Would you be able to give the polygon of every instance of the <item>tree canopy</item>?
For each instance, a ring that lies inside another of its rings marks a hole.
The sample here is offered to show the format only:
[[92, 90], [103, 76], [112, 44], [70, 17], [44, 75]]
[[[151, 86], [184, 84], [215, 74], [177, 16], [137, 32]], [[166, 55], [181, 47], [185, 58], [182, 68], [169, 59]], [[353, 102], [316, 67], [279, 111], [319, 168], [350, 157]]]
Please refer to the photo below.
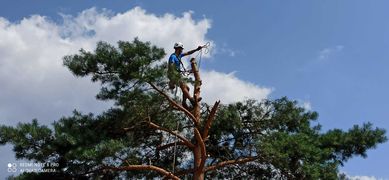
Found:
[[[76, 77], [90, 77], [92, 81], [101, 83], [101, 88], [96, 98], [104, 101], [109, 100], [115, 102], [111, 108], [98, 115], [86, 114], [75, 110], [72, 116], [62, 118], [52, 123], [52, 127], [40, 125], [36, 119], [29, 123], [19, 123], [16, 127], [0, 125], [0, 145], [8, 143], [13, 145], [16, 158], [45, 163], [50, 162], [59, 163], [54, 172], [24, 173], [12, 178], [17, 179], [40, 179], [44, 178], [71, 179], [92, 179], [147, 178], [162, 177], [171, 179], [186, 178], [200, 179], [211, 178], [301, 179], [339, 179], [339, 167], [354, 156], [366, 157], [368, 150], [387, 140], [384, 129], [374, 127], [371, 123], [356, 125], [347, 130], [333, 129], [324, 132], [317, 121], [318, 113], [309, 111], [299, 106], [297, 102], [284, 97], [276, 100], [250, 100], [229, 104], [223, 104], [223, 99], [212, 105], [195, 101], [186, 107], [180, 104], [179, 99], [167, 90], [166, 63], [160, 63], [166, 54], [163, 49], [135, 39], [131, 42], [119, 41], [117, 47], [101, 41], [92, 53], [82, 49], [76, 54], [64, 57], [64, 64]], [[188, 82], [193, 83], [193, 94], [196, 100], [200, 96], [201, 82], [195, 59], [191, 63], [195, 78]]]

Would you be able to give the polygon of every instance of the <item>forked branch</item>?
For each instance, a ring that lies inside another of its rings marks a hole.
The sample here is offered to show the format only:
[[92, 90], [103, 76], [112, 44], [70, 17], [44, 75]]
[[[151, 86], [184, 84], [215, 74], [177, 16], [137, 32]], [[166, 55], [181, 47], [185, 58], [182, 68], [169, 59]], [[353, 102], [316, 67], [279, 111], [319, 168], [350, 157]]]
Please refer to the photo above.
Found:
[[162, 127], [155, 124], [151, 122], [148, 122], [150, 127], [156, 129], [163, 131], [164, 131], [173, 135], [177, 137], [182, 140], [182, 141], [185, 145], [191, 149], [195, 147], [195, 145], [191, 143], [188, 139], [183, 136], [182, 136], [179, 134], [169, 129], [165, 128]]

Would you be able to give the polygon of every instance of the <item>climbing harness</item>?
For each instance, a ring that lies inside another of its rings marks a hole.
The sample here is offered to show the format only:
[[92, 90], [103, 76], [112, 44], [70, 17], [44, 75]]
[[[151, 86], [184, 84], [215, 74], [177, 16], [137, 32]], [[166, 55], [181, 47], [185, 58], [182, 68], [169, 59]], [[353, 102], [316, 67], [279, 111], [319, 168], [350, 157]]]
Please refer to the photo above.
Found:
[[[203, 48], [199, 50], [199, 51], [195, 57], [197, 59], [198, 57], [198, 69], [200, 69], [202, 57], [203, 54], [208, 54], [209, 52], [210, 42], [207, 42], [205, 45], [201, 46]], [[181, 75], [186, 77], [190, 75], [192, 72], [192, 70], [186, 70], [190, 68], [185, 68], [185, 66], [182, 61], [181, 58], [178, 58], [178, 59], [180, 63], [180, 69], [178, 71]], [[177, 85], [175, 88], [175, 97], [177, 94]], [[181, 69], [182, 66], [182, 71]], [[172, 92], [173, 94], [173, 91]]]
[[187, 76], [192, 72], [189, 70], [187, 70], [181, 60], [181, 58], [179, 58], [180, 63], [182, 66], [183, 70], [184, 71], [180, 70], [180, 73], [185, 76]]
[[[199, 57], [198, 66], [199, 70], [200, 68], [201, 61], [202, 59], [202, 55], [204, 54], [208, 54], [209, 52], [210, 42], [207, 42], [205, 45], [201, 46], [203, 48], [199, 50], [199, 51], [195, 57], [197, 60], [197, 57]], [[181, 65], [183, 69], [184, 70], [179, 70], [179, 71], [182, 75], [187, 76], [193, 72], [191, 70], [187, 70], [184, 65], [181, 59], [182, 58], [178, 58]]]

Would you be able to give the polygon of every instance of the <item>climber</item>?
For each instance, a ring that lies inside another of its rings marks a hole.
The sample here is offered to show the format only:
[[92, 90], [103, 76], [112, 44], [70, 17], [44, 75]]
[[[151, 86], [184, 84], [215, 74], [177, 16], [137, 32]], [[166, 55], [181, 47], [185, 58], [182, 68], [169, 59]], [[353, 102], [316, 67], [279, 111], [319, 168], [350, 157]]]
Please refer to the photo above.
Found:
[[194, 98], [190, 96], [189, 92], [189, 88], [188, 86], [182, 79], [181, 73], [186, 73], [186, 70], [182, 71], [181, 70], [181, 64], [183, 65], [182, 61], [181, 63], [181, 58], [188, 55], [192, 54], [197, 51], [201, 50], [204, 47], [200, 46], [199, 45], [196, 49], [186, 52], [183, 53], [183, 44], [179, 42], [178, 42], [174, 44], [174, 46], [175, 52], [170, 55], [168, 62], [168, 68], [169, 88], [173, 89], [178, 85], [181, 89], [183, 93], [183, 105], [186, 101], [186, 99], [188, 99], [192, 102], [194, 102]]

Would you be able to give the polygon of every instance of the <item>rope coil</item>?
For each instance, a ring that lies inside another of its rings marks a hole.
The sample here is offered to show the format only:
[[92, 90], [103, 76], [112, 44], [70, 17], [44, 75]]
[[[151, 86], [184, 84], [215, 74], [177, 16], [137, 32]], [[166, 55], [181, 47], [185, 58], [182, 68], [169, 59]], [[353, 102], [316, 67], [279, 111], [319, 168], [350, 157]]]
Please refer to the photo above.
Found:
[[[204, 54], [208, 54], [209, 52], [210, 42], [207, 42], [205, 45], [201, 46], [203, 48], [199, 50], [199, 51], [195, 57], [196, 60], [198, 57], [198, 69], [200, 69], [200, 67], [203, 53]], [[186, 70], [190, 68], [190, 67], [185, 68], [185, 67], [181, 60], [180, 62], [183, 69], [183, 71], [180, 71], [182, 75], [187, 76], [188, 76], [193, 72], [190, 70]]]
[[[200, 68], [202, 57], [203, 52], [204, 54], [208, 54], [209, 52], [210, 42], [207, 42], [206, 44], [202, 46], [202, 48], [196, 56], [196, 60], [199, 55], [198, 67], [200, 70]], [[203, 50], [204, 48], [204, 52]]]

